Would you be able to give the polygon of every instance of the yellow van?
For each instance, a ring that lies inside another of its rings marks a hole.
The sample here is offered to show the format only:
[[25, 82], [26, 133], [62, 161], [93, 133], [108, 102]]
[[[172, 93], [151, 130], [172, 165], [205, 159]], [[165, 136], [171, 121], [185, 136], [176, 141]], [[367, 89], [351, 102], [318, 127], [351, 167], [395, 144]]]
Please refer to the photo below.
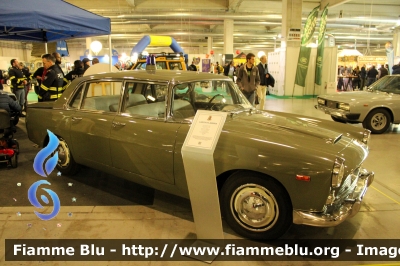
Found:
[[[178, 70], [187, 70], [185, 59], [182, 53], [161, 53], [157, 54], [150, 54], [155, 56], [156, 60], [156, 67], [157, 69]], [[140, 54], [137, 61], [133, 66], [131, 69], [146, 69], [146, 63], [147, 55], [144, 55]]]

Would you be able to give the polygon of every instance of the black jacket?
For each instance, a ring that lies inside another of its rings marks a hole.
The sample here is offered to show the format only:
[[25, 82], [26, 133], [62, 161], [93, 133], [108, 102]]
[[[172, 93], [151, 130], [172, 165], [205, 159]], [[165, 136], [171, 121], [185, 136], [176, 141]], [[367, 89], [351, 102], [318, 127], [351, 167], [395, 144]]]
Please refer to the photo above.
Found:
[[376, 78], [377, 74], [378, 76], [378, 72], [375, 68], [371, 68], [367, 73], [367, 78]]
[[65, 77], [68, 81], [71, 81], [75, 79], [75, 78], [82, 77], [84, 73], [84, 69], [82, 68], [76, 68], [78, 69], [74, 69], [74, 70], [69, 72]]
[[267, 86], [267, 81], [266, 74], [268, 74], [269, 73], [267, 63], [265, 69], [263, 65], [261, 62], [257, 65], [258, 71], [259, 69], [260, 81], [260, 85], [265, 86]]
[[28, 79], [26, 80], [31, 80], [32, 78], [32, 73], [31, 75], [29, 68], [27, 67], [22, 68], [21, 70], [26, 78]]
[[45, 77], [40, 86], [38, 98], [43, 101], [50, 101], [57, 100], [61, 95], [65, 88], [63, 85], [64, 83], [63, 74], [56, 65], [54, 65], [49, 68], [48, 69]]
[[[271, 74], [270, 74], [268, 70], [268, 66], [266, 63], [266, 67], [265, 69], [263, 65], [261, 62], [257, 65], [258, 71], [259, 69], [260, 79], [260, 85], [265, 86], [269, 86], [274, 87], [275, 81], [275, 80]], [[266, 78], [266, 74], [270, 75], [269, 76], [269, 78]]]
[[196, 65], [192, 64], [191, 64], [188, 69], [190, 71], [197, 71], [197, 69]]
[[367, 72], [366, 71], [365, 67], [362, 67], [360, 71], [360, 77], [363, 79], [367, 78], [366, 77]]
[[400, 64], [396, 65], [395, 64], [392, 68], [392, 74], [400, 74]]
[[17, 112], [21, 111], [21, 107], [17, 101], [15, 101], [6, 94], [4, 94], [0, 93], [0, 109], [4, 109], [8, 111], [10, 113], [11, 111], [15, 111]]
[[11, 89], [14, 90], [20, 89], [24, 89], [24, 86], [23, 81], [27, 79], [26, 78], [23, 73], [19, 68], [17, 68], [13, 67], [9, 69], [9, 79], [11, 82]]

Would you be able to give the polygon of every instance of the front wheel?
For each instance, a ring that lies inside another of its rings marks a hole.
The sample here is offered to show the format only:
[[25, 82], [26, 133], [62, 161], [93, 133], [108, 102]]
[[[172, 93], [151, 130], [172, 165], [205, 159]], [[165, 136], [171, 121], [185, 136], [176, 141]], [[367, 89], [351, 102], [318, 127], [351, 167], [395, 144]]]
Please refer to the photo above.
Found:
[[276, 239], [283, 235], [288, 229], [292, 223], [292, 205], [286, 190], [275, 180], [267, 176], [257, 173], [245, 171], [241, 171], [236, 173], [229, 177], [222, 188], [220, 197], [221, 205], [221, 213], [231, 228], [236, 232], [242, 236], [251, 239]]
[[363, 122], [363, 126], [371, 131], [371, 133], [376, 134], [380, 134], [386, 132], [390, 125], [391, 121], [391, 117], [388, 111], [384, 109], [373, 109], [367, 116]]
[[79, 171], [80, 167], [74, 160], [70, 150], [67, 143], [66, 143], [64, 139], [60, 138], [59, 137], [58, 156], [57, 169], [64, 175], [73, 175], [77, 173]]

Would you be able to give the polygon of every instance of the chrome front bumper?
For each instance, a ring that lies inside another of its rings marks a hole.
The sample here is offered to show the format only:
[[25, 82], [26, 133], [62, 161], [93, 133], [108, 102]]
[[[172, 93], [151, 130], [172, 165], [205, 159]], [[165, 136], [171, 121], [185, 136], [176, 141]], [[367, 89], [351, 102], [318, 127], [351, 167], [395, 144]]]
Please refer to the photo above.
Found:
[[325, 113], [326, 114], [331, 115], [337, 117], [341, 117], [345, 119], [346, 119], [347, 114], [349, 114], [350, 113], [343, 110], [334, 109], [326, 107], [327, 106], [319, 105], [319, 104], [314, 106], [315, 108], [316, 109], [321, 111]]
[[319, 212], [318, 213], [295, 210], [293, 212], [293, 223], [320, 227], [328, 227], [335, 226], [341, 223], [348, 218], [352, 217], [358, 213], [360, 209], [362, 200], [368, 188], [372, 183], [374, 179], [374, 172], [370, 172], [364, 171], [360, 176], [357, 182], [357, 186], [352, 194], [351, 194], [345, 199], [343, 204], [338, 210], [333, 213], [329, 213]]

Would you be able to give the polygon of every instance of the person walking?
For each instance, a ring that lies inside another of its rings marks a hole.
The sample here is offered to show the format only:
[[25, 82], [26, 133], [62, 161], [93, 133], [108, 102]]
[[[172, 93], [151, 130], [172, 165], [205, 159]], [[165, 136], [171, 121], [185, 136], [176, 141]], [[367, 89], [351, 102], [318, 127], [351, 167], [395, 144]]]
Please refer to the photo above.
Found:
[[[20, 68], [20, 67], [19, 63], [17, 59], [11, 59], [10, 61], [11, 67], [9, 70], [9, 78], [11, 82], [11, 88], [12, 92], [16, 95], [17, 100], [22, 108], [24, 106], [25, 102], [25, 85], [27, 85], [27, 79]], [[25, 116], [21, 114], [21, 118]]]
[[374, 65], [373, 64], [369, 70], [368, 69], [367, 76], [367, 86], [369, 86], [375, 82], [378, 74], [378, 71], [376, 70]]
[[24, 88], [25, 98], [23, 107], [23, 111], [25, 111], [26, 113], [28, 99], [27, 99], [28, 94], [31, 89], [31, 84], [32, 76], [34, 76], [30, 73], [30, 69], [22, 62], [20, 62], [20, 68], [26, 78], [27, 82], [27, 83]]
[[387, 69], [386, 69], [384, 65], [382, 65], [378, 71], [378, 75], [377, 79], [380, 79], [389, 74]]
[[260, 80], [260, 86], [258, 86], [257, 91], [258, 100], [259, 102], [258, 109], [262, 110], [264, 109], [265, 101], [266, 94], [268, 86], [268, 80], [270, 76], [268, 70], [267, 59], [266, 55], [262, 55], [260, 58], [260, 62], [257, 66], [258, 70], [259, 70]]
[[359, 76], [360, 76], [360, 90], [363, 90], [365, 85], [366, 77], [366, 65], [364, 64], [361, 68]]
[[232, 61], [224, 67], [224, 75], [230, 77], [234, 82], [234, 77], [235, 69], [234, 62]]
[[248, 99], [250, 103], [254, 106], [255, 102], [255, 93], [257, 88], [260, 84], [260, 77], [258, 68], [254, 66], [255, 56], [252, 52], [246, 55], [246, 64], [245, 64], [239, 68], [237, 76], [237, 81], [236, 79], [237, 84], [246, 98]]

